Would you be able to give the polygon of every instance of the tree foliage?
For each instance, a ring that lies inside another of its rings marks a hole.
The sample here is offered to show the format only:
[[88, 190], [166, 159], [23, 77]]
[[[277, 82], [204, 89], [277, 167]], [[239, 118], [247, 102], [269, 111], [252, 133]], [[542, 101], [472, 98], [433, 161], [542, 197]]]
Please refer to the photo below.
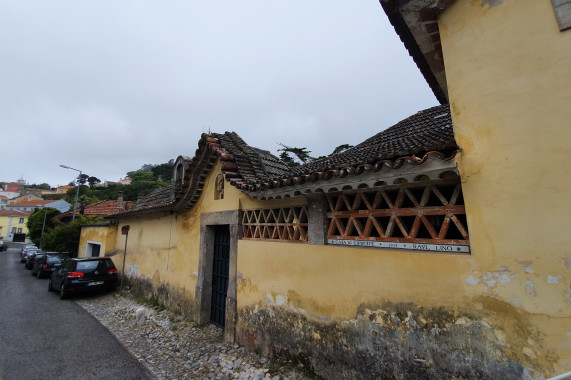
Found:
[[284, 162], [290, 166], [297, 166], [301, 164], [315, 160], [315, 158], [310, 156], [311, 151], [308, 151], [307, 148], [290, 147], [280, 143], [279, 144], [282, 148], [277, 150], [283, 153], [280, 154], [280, 159]]
[[98, 177], [90, 176], [87, 180], [91, 188], [92, 188], [98, 184], [102, 181], [97, 178]]
[[174, 164], [174, 160], [170, 159], [168, 163], [164, 163], [159, 165], [155, 165], [151, 170], [151, 171], [154, 175], [156, 180], [163, 182], [168, 182], [172, 181], [173, 172]]
[[343, 152], [353, 147], [353, 145], [347, 144], [343, 144], [338, 146], [337, 146], [334, 150], [329, 156], [335, 155]]
[[305, 147], [301, 148], [297, 147], [292, 147], [279, 143], [282, 148], [277, 150], [281, 152], [280, 157], [281, 161], [292, 167], [319, 159], [329, 157], [343, 152], [353, 147], [353, 145], [347, 144], [343, 144], [338, 146], [334, 149], [332, 153], [327, 156], [314, 157], [310, 156], [311, 151], [310, 151]]
[[45, 190], [49, 190], [51, 189], [50, 185], [46, 183], [41, 183], [43, 184], [38, 184], [24, 185], [24, 188], [41, 189]]
[[54, 222], [54, 227], [44, 232], [42, 244], [42, 248], [44, 251], [67, 252], [69, 253], [71, 257], [76, 257], [80, 239], [81, 229], [81, 225], [101, 222], [104, 218], [99, 217], [79, 215], [79, 214], [73, 222], [66, 223], [56, 220]]
[[[26, 225], [28, 230], [27, 236], [37, 245], [39, 245], [42, 234], [42, 228], [44, 232], [55, 226], [54, 221], [51, 219], [55, 216], [60, 214], [59, 210], [52, 208], [46, 208], [42, 209], [36, 208], [28, 218]], [[45, 227], [44, 224], [44, 219], [45, 221]]]

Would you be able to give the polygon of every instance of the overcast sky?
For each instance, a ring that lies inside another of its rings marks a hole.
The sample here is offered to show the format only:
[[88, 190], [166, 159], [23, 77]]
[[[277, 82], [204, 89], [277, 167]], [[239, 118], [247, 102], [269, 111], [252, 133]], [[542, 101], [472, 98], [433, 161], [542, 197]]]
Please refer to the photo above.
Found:
[[339, 144], [356, 144], [420, 110], [437, 105], [437, 101], [392, 27], [377, 0], [156, 0], [0, 0], [0, 95], [1, 157], [0, 181], [15, 181], [22, 178], [30, 184], [48, 183], [52, 186], [68, 184], [79, 173], [60, 168], [58, 164], [65, 164], [104, 181], [115, 181], [145, 164], [161, 164], [180, 155], [194, 156], [201, 133], [235, 131], [250, 145], [277, 153], [278, 143], [307, 148], [316, 156], [329, 154]]

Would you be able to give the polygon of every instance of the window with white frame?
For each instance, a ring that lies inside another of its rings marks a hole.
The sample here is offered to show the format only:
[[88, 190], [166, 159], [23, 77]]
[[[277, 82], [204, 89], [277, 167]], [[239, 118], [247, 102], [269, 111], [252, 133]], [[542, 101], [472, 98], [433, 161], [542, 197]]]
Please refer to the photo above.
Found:
[[86, 253], [86, 257], [98, 257], [100, 256], [101, 248], [101, 243], [93, 242], [88, 242], [87, 245]]

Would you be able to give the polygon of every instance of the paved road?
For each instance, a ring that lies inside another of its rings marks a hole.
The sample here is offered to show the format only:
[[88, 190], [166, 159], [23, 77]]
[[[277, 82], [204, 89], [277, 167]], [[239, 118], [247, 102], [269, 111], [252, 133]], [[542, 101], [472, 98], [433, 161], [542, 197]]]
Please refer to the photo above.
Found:
[[14, 247], [0, 253], [0, 380], [81, 378], [82, 379], [152, 379], [148, 373], [117, 341], [101, 324], [72, 300], [60, 300], [56, 294], [47, 292], [47, 280], [33, 278], [29, 271], [24, 268], [19, 259], [19, 247]]

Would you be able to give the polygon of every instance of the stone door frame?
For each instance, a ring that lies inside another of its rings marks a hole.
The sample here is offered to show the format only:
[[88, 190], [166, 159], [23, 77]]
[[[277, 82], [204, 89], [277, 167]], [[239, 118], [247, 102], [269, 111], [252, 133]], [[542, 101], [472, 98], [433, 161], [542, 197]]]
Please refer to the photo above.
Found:
[[237, 310], [237, 304], [236, 300], [237, 292], [237, 257], [238, 241], [241, 237], [242, 232], [241, 225], [240, 210], [205, 213], [201, 214], [200, 229], [199, 267], [195, 293], [196, 310], [198, 310], [198, 323], [203, 324], [210, 323], [213, 263], [215, 227], [217, 225], [228, 225], [230, 232], [229, 273], [229, 279], [226, 303], [226, 310], [224, 334], [224, 340], [231, 343], [235, 343], [235, 337]]

